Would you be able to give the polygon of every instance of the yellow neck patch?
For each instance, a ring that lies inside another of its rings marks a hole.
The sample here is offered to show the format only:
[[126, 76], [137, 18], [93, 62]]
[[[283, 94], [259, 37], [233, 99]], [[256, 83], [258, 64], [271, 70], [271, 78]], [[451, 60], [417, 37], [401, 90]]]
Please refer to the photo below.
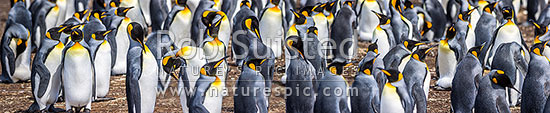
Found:
[[371, 73], [370, 69], [366, 69], [362, 71], [364, 72], [362, 73], [369, 75], [371, 75]]

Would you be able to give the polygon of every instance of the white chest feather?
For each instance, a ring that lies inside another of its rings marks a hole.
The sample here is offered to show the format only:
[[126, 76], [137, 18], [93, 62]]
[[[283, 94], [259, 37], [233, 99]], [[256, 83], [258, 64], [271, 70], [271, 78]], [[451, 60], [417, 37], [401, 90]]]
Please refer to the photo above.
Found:
[[402, 105], [401, 100], [397, 92], [397, 90], [395, 87], [391, 86], [388, 86], [387, 83], [384, 87], [381, 97], [381, 101], [380, 112], [383, 113], [404, 113], [404, 109]]

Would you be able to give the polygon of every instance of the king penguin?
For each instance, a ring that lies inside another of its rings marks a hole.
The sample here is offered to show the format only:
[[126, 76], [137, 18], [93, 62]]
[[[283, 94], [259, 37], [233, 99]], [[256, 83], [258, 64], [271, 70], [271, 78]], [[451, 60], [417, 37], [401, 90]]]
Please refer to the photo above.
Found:
[[110, 98], [103, 98], [106, 97], [109, 91], [111, 71], [112, 59], [111, 51], [112, 51], [110, 43], [108, 42], [106, 38], [109, 33], [113, 31], [111, 30], [107, 30], [105, 31], [97, 31], [92, 34], [88, 34], [91, 35], [91, 39], [87, 41], [86, 41], [89, 46], [89, 48], [95, 71], [94, 83], [94, 87], [96, 92], [94, 94], [94, 100], [97, 101], [112, 99]]
[[154, 112], [154, 110], [156, 99], [158, 80], [158, 66], [153, 64], [157, 64], [157, 60], [148, 47], [144, 42], [144, 36], [145, 32], [140, 24], [136, 22], [133, 22], [128, 25], [127, 29], [127, 33], [128, 37], [131, 37], [129, 50], [127, 56], [127, 64], [126, 87], [126, 91], [128, 103], [128, 108], [129, 112], [133, 113], [146, 112]]
[[297, 36], [291, 36], [286, 39], [285, 45], [290, 55], [289, 57], [292, 57], [289, 65], [287, 65], [288, 68], [286, 74], [286, 85], [285, 83], [286, 88], [290, 88], [292, 92], [287, 92], [292, 94], [286, 95], [286, 112], [292, 113], [299, 112], [310, 113], [314, 111], [315, 96], [314, 94], [312, 81], [315, 76], [314, 68], [305, 58], [303, 52], [304, 48], [302, 38]]
[[383, 113], [412, 113], [414, 108], [413, 101], [410, 94], [406, 88], [406, 84], [403, 79], [403, 74], [397, 70], [391, 69], [390, 70], [380, 69], [382, 72], [381, 74], [385, 75], [387, 79], [387, 83], [385, 83], [383, 90], [381, 94], [380, 107], [380, 112]]
[[389, 5], [390, 5], [390, 9], [388, 10], [391, 10], [389, 14], [391, 14], [391, 23], [393, 34], [397, 42], [395, 43], [400, 43], [405, 40], [409, 39], [413, 39], [413, 29], [412, 24], [408, 19], [404, 17], [402, 13], [404, 9], [403, 10], [403, 5], [401, 0], [389, 0], [391, 1]]
[[[204, 25], [206, 25], [206, 30], [210, 29], [209, 31], [205, 31], [204, 34], [203, 39], [203, 43], [207, 39], [206, 35], [208, 35], [208, 32], [213, 33], [215, 32], [219, 40], [222, 41], [224, 46], [226, 47], [230, 46], [228, 45], [231, 35], [231, 27], [230, 22], [227, 16], [223, 11], [215, 10], [206, 10], [208, 11], [204, 11], [203, 16], [204, 16], [201, 20]], [[209, 35], [213, 35], [215, 34], [211, 34]]]
[[548, 98], [549, 94], [544, 92], [548, 92], [550, 87], [545, 84], [550, 84], [550, 71], [545, 70], [550, 68], [550, 62], [546, 56], [542, 55], [543, 51], [545, 51], [545, 47], [547, 42], [538, 43], [531, 47], [530, 55], [531, 59], [529, 63], [528, 71], [524, 81], [523, 86], [521, 98], [522, 98], [521, 107], [521, 111], [527, 113], [525, 112], [538, 113], [543, 113], [543, 109], [544, 110], [549, 108], [545, 108], [545, 104]]
[[55, 4], [53, 1], [47, 0], [38, 0], [34, 2], [33, 2], [32, 6], [30, 10], [32, 15], [32, 26], [31, 30], [32, 34], [31, 37], [34, 41], [33, 43], [36, 47], [40, 47], [41, 38], [44, 37], [40, 35], [47, 33], [46, 32], [47, 30], [53, 27], [56, 22], [56, 20], [51, 20], [56, 18], [53, 17], [57, 17], [58, 9], [59, 8], [56, 8], [54, 10]]
[[491, 72], [484, 76], [478, 81], [478, 92], [475, 101], [474, 110], [475, 108], [475, 113], [500, 113], [498, 112], [510, 113], [509, 105], [506, 98], [506, 92], [505, 88], [507, 87], [515, 89], [512, 83], [504, 71], [495, 69], [494, 68]]
[[[523, 87], [522, 86], [524, 82], [525, 75], [527, 72], [528, 67], [528, 62], [524, 56], [525, 55], [525, 51], [523, 51], [522, 47], [520, 44], [513, 42], [509, 42], [511, 43], [504, 43], [499, 46], [496, 50], [495, 54], [497, 54], [494, 58], [491, 67], [493, 69], [498, 69], [504, 71], [511, 81], [514, 86], [515, 87], [520, 89], [520, 91]], [[508, 101], [511, 106], [516, 106], [519, 104], [520, 100], [520, 96], [517, 92], [511, 91], [507, 89], [507, 96], [509, 101]]]
[[[235, 112], [244, 113], [268, 113], [268, 107], [267, 102], [268, 98], [266, 97], [264, 92], [266, 87], [263, 81], [265, 80], [263, 76], [260, 72], [261, 68], [260, 67], [267, 59], [246, 58], [245, 65], [242, 65], [242, 70], [240, 75], [235, 86], [236, 88], [234, 96], [234, 104]], [[254, 106], [256, 107], [249, 107]]]
[[59, 37], [62, 32], [62, 29], [66, 29], [66, 27], [55, 27], [47, 31], [44, 39], [43, 40], [44, 44], [39, 47], [36, 56], [33, 61], [31, 73], [31, 81], [32, 91], [34, 98], [34, 103], [30, 106], [28, 111], [32, 112], [43, 111], [45, 112], [50, 111], [53, 106], [58, 99], [61, 88], [61, 78], [60, 74], [59, 67], [62, 61], [62, 53], [64, 48], [64, 44], [59, 41]]
[[[317, 27], [318, 33], [317, 40], [319, 40], [321, 42], [325, 42], [329, 39], [330, 33], [329, 31], [330, 25], [326, 16], [325, 14], [324, 16], [324, 10], [326, 6], [327, 8], [327, 4], [319, 4], [314, 7], [313, 8], [311, 12], [313, 13], [311, 14], [315, 24], [316, 29]], [[327, 56], [325, 54], [323, 51], [323, 56]]]
[[115, 59], [113, 63], [112, 70], [111, 70], [113, 75], [126, 74], [126, 69], [127, 65], [126, 63], [128, 50], [130, 41], [130, 37], [128, 37], [127, 32], [127, 27], [132, 20], [126, 16], [126, 13], [133, 7], [120, 7], [115, 10], [115, 15], [112, 19], [111, 25], [110, 25], [109, 29], [116, 29], [111, 32], [112, 33], [116, 33], [114, 34], [108, 35], [107, 39], [111, 45], [112, 53], [112, 54], [114, 58]]
[[432, 17], [432, 26], [433, 24], [432, 30], [434, 33], [434, 41], [438, 41], [442, 38], [444, 38], [445, 30], [445, 28], [449, 20], [446, 15], [445, 10], [446, 9], [442, 8], [447, 6], [442, 6], [442, 3], [439, 2], [443, 0], [424, 0], [423, 5], [424, 10], [428, 13], [426, 14], [431, 16], [429, 17]]
[[261, 43], [261, 38], [259, 33], [258, 31], [259, 27], [259, 23], [256, 17], [252, 16], [248, 17], [247, 17], [242, 21], [241, 25], [243, 30], [236, 32], [238, 34], [233, 34], [237, 36], [232, 38], [232, 50], [233, 58], [235, 59], [235, 63], [239, 66], [242, 65], [243, 62], [246, 56], [248, 56], [248, 52], [251, 51], [248, 47], [250, 45], [250, 41], [255, 39], [259, 39]]
[[191, 46], [196, 46], [196, 47], [200, 46], [201, 43], [203, 39], [203, 34], [202, 34], [206, 28], [205, 23], [202, 22], [202, 18], [206, 18], [204, 17], [208, 16], [203, 14], [210, 14], [208, 13], [203, 13], [208, 10], [212, 11], [216, 10], [212, 8], [215, 4], [215, 2], [208, 0], [201, 0], [199, 4], [194, 11], [192, 9], [193, 15], [191, 30], [191, 42], [192, 40], [194, 45]]
[[171, 10], [168, 15], [168, 16], [165, 21], [164, 24], [163, 30], [167, 30], [169, 31], [169, 35], [171, 39], [177, 47], [182, 47], [185, 41], [189, 41], [190, 37], [192, 17], [193, 14], [187, 5], [185, 1], [186, 0], [176, 0], [175, 2], [176, 4]]
[[475, 29], [472, 25], [472, 24], [476, 24], [472, 22], [473, 18], [471, 18], [472, 14], [475, 14], [476, 9], [472, 9], [470, 10], [464, 11], [459, 13], [457, 22], [454, 24], [454, 28], [458, 31], [457, 32], [456, 38], [461, 39], [463, 39], [466, 46], [462, 48], [465, 50], [467, 50], [475, 45], [476, 43], [475, 31], [473, 30]]
[[[495, 12], [493, 12], [496, 7], [496, 2], [485, 6], [483, 9], [482, 15], [481, 16], [479, 20], [475, 29], [475, 46], [480, 46], [484, 43], [489, 43], [495, 33], [493, 33], [497, 27], [497, 22], [495, 16], [492, 14]], [[481, 56], [479, 57], [483, 57], [485, 56]]]
[[480, 53], [483, 46], [477, 46], [470, 49], [468, 53], [458, 64], [456, 68], [455, 78], [452, 80], [451, 99], [452, 111], [456, 113], [471, 113], [473, 110], [475, 102], [475, 97], [477, 94], [477, 82], [483, 74], [483, 68], [478, 58]]
[[143, 26], [147, 26], [149, 25], [146, 21], [145, 17], [143, 13], [143, 9], [144, 8], [140, 7], [140, 0], [118, 0], [120, 3], [119, 7], [134, 7], [134, 8], [127, 11], [127, 17], [131, 19], [136, 22], [137, 22]]
[[266, 45], [273, 50], [275, 56], [278, 58], [283, 54], [283, 50], [282, 46], [285, 35], [285, 27], [286, 21], [283, 15], [283, 11], [280, 9], [279, 2], [282, 0], [269, 0], [269, 2], [266, 6], [263, 11], [260, 15], [259, 22], [259, 31], [262, 38], [262, 42]]
[[431, 76], [428, 65], [426, 64], [425, 59], [428, 56], [429, 52], [436, 46], [431, 46], [433, 47], [418, 49], [413, 52], [411, 56], [412, 58], [408, 61], [403, 70], [404, 79], [407, 86], [410, 91], [411, 95], [415, 101], [417, 107], [417, 111], [422, 111], [426, 112], [426, 108], [428, 96], [429, 93]]
[[1, 43], [1, 52], [0, 57], [1, 55], [2, 71], [2, 76], [0, 76], [0, 82], [7, 83], [12, 83], [16, 82], [29, 80], [31, 75], [31, 61], [32, 43], [32, 39], [30, 39], [30, 33], [28, 29], [24, 26], [8, 18], [8, 22], [6, 24], [6, 29], [3, 35]]
[[89, 112], [91, 109], [91, 103], [93, 99], [93, 94], [94, 73], [94, 69], [89, 48], [85, 44], [83, 40], [83, 32], [79, 29], [74, 29], [72, 32], [70, 37], [71, 41], [66, 45], [63, 53], [62, 72], [62, 82], [63, 86], [71, 86], [69, 87], [63, 87], [63, 95], [65, 103], [66, 110], [70, 112], [80, 112], [84, 107], [84, 112]]
[[367, 55], [360, 61], [358, 70], [353, 83], [350, 90], [351, 112], [354, 113], [374, 113], [380, 111], [380, 91], [379, 87], [378, 82], [375, 77], [373, 72], [374, 70], [374, 65], [376, 61], [376, 57], [380, 54], [371, 54], [367, 53]]
[[465, 46], [463, 41], [465, 40], [457, 38], [456, 39], [457, 31], [454, 27], [453, 23], [447, 30], [446, 35], [443, 40], [439, 41], [436, 72], [439, 77], [438, 81], [436, 83], [436, 87], [443, 90], [449, 90], [452, 86], [452, 80], [453, 80], [457, 64], [461, 57], [463, 53], [462, 52], [462, 47]]
[[[505, 7], [501, 9], [502, 11], [503, 19], [505, 19], [505, 21], [501, 26], [496, 29], [493, 37], [491, 43], [488, 43], [487, 49], [489, 49], [487, 54], [488, 54], [484, 60], [485, 63], [490, 66], [493, 61], [493, 57], [496, 56], [495, 53], [496, 49], [502, 44], [511, 42], [515, 42], [521, 45], [522, 45], [522, 50], [524, 51], [528, 51], [524, 40], [518, 27], [513, 20], [514, 16], [515, 18], [515, 13], [511, 7]], [[526, 53], [524, 57], [528, 62], [530, 57]]]
[[326, 67], [329, 68], [325, 70], [325, 76], [318, 81], [319, 85], [316, 91], [318, 91], [317, 93], [314, 112], [317, 113], [350, 113], [349, 102], [349, 96], [350, 92], [348, 84], [346, 80], [343, 75], [345, 69], [352, 65], [354, 63], [348, 63], [347, 64], [345, 60], [341, 61], [335, 60]]
[[376, 28], [373, 33], [373, 42], [376, 43], [377, 47], [377, 49], [380, 55], [377, 57], [382, 58], [386, 56], [386, 55], [390, 50], [392, 48], [396, 45], [396, 42], [391, 29], [391, 24], [390, 26], [391, 21], [390, 18], [383, 14], [375, 12], [372, 13], [375, 13], [379, 20], [379, 24]]
[[206, 64], [200, 68], [200, 77], [196, 82], [193, 94], [195, 94], [191, 98], [189, 105], [190, 113], [210, 113], [208, 112], [216, 113], [220, 113], [222, 108], [223, 99], [221, 98], [224, 96], [222, 93], [225, 84], [222, 81], [218, 74], [220, 64], [225, 61], [225, 57], [218, 61], [212, 61]]
[[376, 15], [376, 12], [382, 12], [382, 8], [379, 3], [375, 0], [364, 0], [360, 3], [356, 3], [359, 4], [355, 7], [360, 7], [358, 13], [359, 17], [358, 22], [358, 34], [359, 40], [365, 41], [369, 41], [373, 42], [373, 33], [380, 22]]
[[358, 44], [355, 34], [354, 36], [356, 26], [356, 15], [352, 8], [352, 3], [351, 1], [347, 1], [343, 7], [339, 10], [335, 18], [334, 23], [331, 27], [331, 39], [334, 40], [335, 44], [332, 48], [333, 49], [334, 59], [341, 58], [348, 60], [350, 60], [356, 55], [357, 47], [357, 42]]
[[[221, 32], [222, 30], [224, 19], [227, 20], [227, 18], [224, 13], [220, 11], [218, 12], [212, 12], [217, 14], [213, 17], [209, 17], [208, 22], [207, 20], [208, 25], [203, 37], [205, 38], [204, 42], [200, 45], [204, 51], [206, 60], [211, 62], [214, 61], [218, 61], [223, 60], [217, 67], [217, 75], [221, 80], [221, 87], [225, 87], [225, 79], [227, 76], [227, 72], [229, 72], [229, 66], [225, 60], [224, 60], [227, 55], [226, 56], [227, 47], [224, 41], [229, 41], [227, 40], [221, 40], [220, 37], [223, 36]], [[229, 37], [226, 38], [229, 39]], [[205, 22], [207, 21], [202, 21]]]

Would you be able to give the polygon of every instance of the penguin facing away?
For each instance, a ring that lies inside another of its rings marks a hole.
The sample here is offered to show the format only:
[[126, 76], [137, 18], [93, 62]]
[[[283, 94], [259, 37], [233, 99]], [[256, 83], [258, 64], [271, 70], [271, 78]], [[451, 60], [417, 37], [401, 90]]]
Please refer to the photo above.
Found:
[[472, 112], [475, 102], [475, 95], [477, 95], [477, 81], [479, 81], [483, 74], [483, 68], [478, 58], [480, 57], [479, 55], [483, 46], [477, 46], [470, 49], [467, 55], [458, 64], [456, 68], [455, 76], [452, 81], [451, 98], [452, 112]]
[[546, 109], [545, 104], [548, 99], [549, 94], [544, 92], [548, 92], [550, 87], [547, 85], [550, 81], [549, 77], [550, 71], [545, 70], [550, 68], [550, 62], [547, 57], [542, 54], [545, 49], [545, 47], [548, 42], [544, 42], [542, 43], [538, 43], [531, 47], [530, 55], [531, 59], [529, 63], [528, 70], [523, 86], [521, 98], [522, 98], [521, 107], [521, 112], [543, 113]]

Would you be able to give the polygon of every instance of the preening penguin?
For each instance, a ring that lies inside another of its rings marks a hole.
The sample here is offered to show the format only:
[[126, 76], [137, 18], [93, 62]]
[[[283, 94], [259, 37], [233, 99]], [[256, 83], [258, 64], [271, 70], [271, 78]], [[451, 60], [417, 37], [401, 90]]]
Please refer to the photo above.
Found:
[[113, 49], [112, 54], [115, 60], [111, 70], [113, 75], [126, 74], [127, 60], [127, 55], [130, 41], [130, 37], [128, 37], [127, 32], [127, 27], [132, 20], [126, 16], [127, 12], [134, 7], [118, 7], [115, 11], [116, 16], [112, 17], [111, 23], [109, 29], [117, 28], [111, 32], [113, 33], [117, 33], [115, 34], [108, 35], [108, 39], [110, 44], [112, 44], [111, 49]]
[[309, 113], [313, 112], [314, 108], [315, 96], [315, 92], [311, 89], [313, 89], [313, 85], [312, 81], [315, 76], [314, 67], [306, 60], [304, 55], [302, 54], [304, 49], [303, 44], [302, 38], [297, 36], [291, 36], [286, 39], [285, 45], [289, 53], [291, 58], [287, 69], [286, 76], [286, 82], [285, 86], [294, 90], [286, 97], [286, 112], [291, 113], [300, 112]]
[[499, 112], [510, 113], [510, 111], [506, 97], [506, 92], [505, 88], [507, 87], [520, 91], [513, 87], [513, 84], [505, 73], [505, 72], [501, 70], [493, 69], [491, 72], [481, 78], [478, 82], [478, 92], [475, 100], [475, 104], [474, 108], [476, 113], [495, 113]]
[[[440, 3], [440, 0], [424, 0], [423, 5], [424, 11], [425, 9], [427, 13], [432, 19], [432, 24], [433, 26], [431, 30], [432, 31], [434, 32], [434, 41], [438, 41], [442, 38], [444, 38], [445, 30], [445, 28], [447, 24], [449, 21], [446, 14], [445, 15], [445, 10], [446, 9], [442, 8], [447, 6], [442, 6], [442, 3]], [[446, 4], [448, 3], [443, 3]]]
[[343, 76], [344, 70], [354, 63], [348, 63], [344, 60], [342, 61], [334, 60], [331, 64], [330, 63], [325, 71], [325, 76], [317, 81], [319, 84], [318, 88], [316, 89], [317, 93], [314, 112], [317, 113], [350, 113], [349, 102], [349, 87], [347, 82]]
[[477, 94], [477, 83], [483, 75], [483, 68], [478, 58], [480, 57], [479, 55], [483, 47], [484, 46], [477, 46], [470, 49], [467, 54], [458, 64], [456, 68], [455, 76], [452, 81], [451, 98], [452, 111], [458, 113], [463, 113], [472, 112], [474, 107], [475, 101], [475, 97]]
[[283, 15], [283, 11], [284, 10], [280, 9], [279, 2], [281, 2], [281, 0], [269, 0], [269, 2], [263, 10], [264, 11], [260, 14], [259, 23], [259, 31], [262, 38], [262, 42], [267, 45], [267, 46], [273, 50], [275, 57], [280, 57], [283, 53], [283, 47], [282, 49], [283, 40], [285, 37], [286, 32], [285, 34], [286, 21]]
[[6, 29], [3, 35], [1, 45], [1, 50], [0, 54], [2, 66], [2, 74], [0, 77], [0, 82], [7, 83], [12, 83], [16, 82], [29, 80], [31, 75], [31, 64], [32, 40], [30, 36], [29, 32], [24, 25], [17, 23], [10, 19], [9, 18], [6, 24]]
[[187, 77], [188, 81], [189, 87], [188, 86], [190, 92], [194, 92], [195, 85], [200, 76], [200, 71], [201, 67], [207, 63], [204, 50], [202, 48], [191, 46], [185, 46], [178, 50], [177, 51], [175, 56], [184, 59], [186, 66], [182, 67], [187, 71], [183, 72]]
[[[351, 92], [350, 99], [351, 101], [351, 113], [374, 113], [380, 111], [380, 91], [379, 87], [378, 82], [373, 72], [374, 70], [374, 65], [376, 61], [378, 54], [368, 54], [360, 61], [357, 74], [353, 83], [350, 92]], [[351, 91], [357, 91], [352, 93]]]
[[91, 103], [93, 99], [93, 91], [94, 75], [95, 77], [93, 64], [89, 48], [85, 44], [83, 40], [83, 32], [79, 29], [74, 29], [72, 32], [70, 37], [71, 41], [66, 45], [63, 53], [62, 72], [62, 78], [63, 86], [71, 86], [69, 87], [63, 87], [63, 98], [64, 96], [66, 110], [70, 112], [80, 112], [84, 107], [84, 112], [89, 112], [91, 109]]
[[[234, 98], [234, 104], [235, 112], [244, 113], [268, 113], [268, 97], [266, 97], [264, 88], [271, 88], [265, 86], [264, 80], [266, 80], [260, 71], [261, 69], [260, 65], [262, 65], [267, 59], [246, 58], [245, 65], [242, 65], [242, 71], [237, 82], [235, 86], [236, 88]], [[254, 105], [256, 107], [250, 107]]]
[[259, 28], [259, 23], [256, 17], [252, 16], [248, 16], [250, 17], [246, 17], [243, 21], [242, 20], [241, 27], [244, 30], [236, 32], [239, 34], [233, 34], [237, 36], [232, 38], [232, 53], [235, 60], [235, 62], [238, 66], [242, 65], [243, 62], [246, 56], [248, 56], [249, 51], [253, 51], [248, 48], [249, 44], [250, 46], [250, 41], [256, 39], [260, 40], [261, 43], [261, 38], [258, 30]]
[[200, 76], [196, 83], [194, 90], [194, 94], [191, 98], [189, 106], [190, 113], [210, 113], [208, 112], [216, 113], [220, 113], [221, 111], [223, 101], [222, 97], [224, 96], [222, 93], [224, 84], [219, 76], [218, 71], [223, 71], [218, 68], [223, 61], [224, 63], [226, 56], [224, 58], [218, 61], [209, 62], [200, 68]]
[[[209, 39], [207, 35], [211, 35], [209, 37], [213, 38], [213, 36], [216, 36], [219, 40], [220, 41], [225, 43], [221, 43], [226, 47], [228, 47], [229, 42], [231, 35], [231, 28], [229, 20], [225, 13], [221, 11], [217, 10], [208, 10], [203, 12], [203, 18], [201, 18], [202, 23], [206, 26], [206, 28], [204, 32], [203, 37], [204, 38], [199, 41], [208, 41]], [[201, 46], [203, 45], [198, 45]]]
[[544, 113], [543, 110], [550, 109], [545, 107], [545, 104], [548, 99], [549, 94], [544, 92], [548, 92], [550, 87], [546, 84], [550, 84], [550, 71], [546, 70], [550, 68], [550, 62], [547, 57], [542, 54], [545, 49], [547, 42], [538, 43], [531, 47], [530, 55], [531, 59], [529, 63], [528, 71], [524, 81], [523, 86], [521, 98], [522, 99], [521, 106], [521, 111], [523, 112], [540, 113]]
[[128, 103], [128, 108], [129, 112], [134, 113], [149, 112], [153, 112], [154, 110], [156, 99], [158, 80], [158, 70], [157, 61], [155, 57], [151, 52], [147, 45], [144, 42], [144, 36], [145, 32], [140, 24], [136, 22], [133, 22], [128, 25], [127, 30], [127, 35], [131, 38], [130, 45], [127, 56], [127, 64], [126, 87], [126, 91]]

